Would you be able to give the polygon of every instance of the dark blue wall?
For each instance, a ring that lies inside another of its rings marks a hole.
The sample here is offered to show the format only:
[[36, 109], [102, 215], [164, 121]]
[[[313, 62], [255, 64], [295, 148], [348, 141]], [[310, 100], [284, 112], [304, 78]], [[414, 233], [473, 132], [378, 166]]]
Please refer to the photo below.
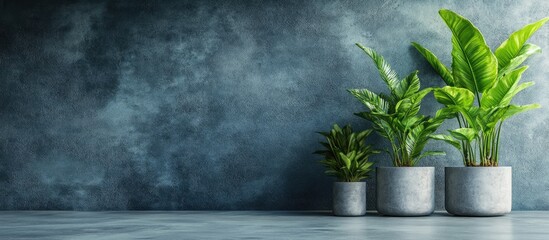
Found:
[[[50, 1], [46, 4], [21, 1], [0, 1], [0, 209], [67, 209], [88, 210], [129, 209], [329, 209], [332, 179], [325, 176], [316, 156], [310, 154], [318, 148], [316, 131], [328, 130], [332, 123], [352, 123], [357, 128], [366, 128], [367, 124], [351, 114], [363, 108], [344, 90], [362, 86], [382, 90], [383, 86], [371, 63], [353, 44], [360, 42], [380, 50], [402, 76], [419, 68], [423, 86], [438, 86], [442, 83], [423, 60], [410, 46], [409, 41], [420, 41], [450, 65], [450, 34], [437, 14], [438, 8], [450, 8], [470, 18], [485, 33], [488, 43], [494, 48], [512, 32], [527, 23], [548, 15], [549, 3], [545, 1], [457, 1], [449, 3], [430, 1], [119, 1]], [[546, 107], [508, 121], [503, 137], [502, 164], [514, 166], [514, 209], [549, 209], [549, 172], [545, 150], [549, 143], [549, 112]], [[549, 54], [543, 53], [529, 61], [531, 67], [524, 77], [537, 82], [537, 87], [528, 90], [516, 101], [522, 103], [537, 102], [549, 107], [548, 89]], [[421, 165], [437, 165], [437, 206], [442, 207], [442, 167], [461, 165], [459, 153], [440, 143], [432, 143], [429, 148], [447, 150], [449, 156], [426, 159]], [[549, 51], [549, 29], [546, 25], [531, 41]], [[430, 96], [421, 111], [430, 115], [438, 106]], [[373, 207], [373, 182], [369, 181], [369, 207]], [[386, 155], [374, 158], [382, 165], [389, 165]], [[378, 143], [380, 138], [374, 135], [370, 140]], [[442, 130], [453, 127], [449, 122]]]

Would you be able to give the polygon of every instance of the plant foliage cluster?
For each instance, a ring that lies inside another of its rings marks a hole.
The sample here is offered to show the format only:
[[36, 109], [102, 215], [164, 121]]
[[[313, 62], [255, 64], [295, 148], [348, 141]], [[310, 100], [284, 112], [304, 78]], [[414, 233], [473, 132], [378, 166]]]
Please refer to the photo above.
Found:
[[432, 91], [432, 88], [426, 88], [420, 91], [420, 82], [417, 71], [411, 73], [406, 77], [400, 80], [397, 74], [383, 57], [372, 49], [357, 43], [356, 45], [360, 48], [372, 59], [378, 70], [382, 80], [384, 81], [389, 91], [388, 94], [381, 93], [377, 94], [367, 89], [352, 89], [348, 91], [365, 105], [369, 111], [361, 112], [355, 114], [371, 122], [377, 133], [388, 140], [391, 146], [391, 151], [389, 151], [394, 166], [415, 166], [422, 157], [436, 155], [444, 155], [444, 152], [436, 151], [428, 151], [422, 152], [430, 137], [444, 121], [444, 120], [452, 116], [446, 110], [438, 111], [434, 117], [426, 116], [419, 113], [421, 103], [423, 98]]
[[434, 95], [437, 101], [445, 106], [446, 112], [454, 112], [454, 116], [457, 120], [459, 128], [449, 131], [450, 135], [435, 135], [434, 138], [445, 141], [455, 147], [461, 152], [464, 164], [468, 166], [498, 166], [499, 158], [499, 146], [502, 126], [505, 120], [516, 114], [539, 107], [539, 104], [517, 105], [511, 104], [513, 97], [520, 92], [535, 84], [531, 82], [519, 83], [522, 75], [528, 67], [522, 65], [526, 59], [533, 55], [541, 52], [540, 47], [526, 42], [542, 25], [549, 21], [549, 17], [527, 25], [512, 34], [492, 53], [479, 29], [472, 24], [469, 20], [449, 10], [443, 9], [438, 12], [452, 33], [452, 64], [450, 70], [430, 51], [417, 43], [411, 43], [422, 54], [448, 86], [434, 90]]
[[370, 156], [379, 152], [370, 145], [365, 145], [365, 139], [371, 134], [372, 130], [370, 129], [361, 132], [355, 133], [350, 125], [346, 125], [341, 129], [336, 123], [329, 132], [318, 132], [325, 137], [326, 142], [320, 142], [326, 149], [314, 152], [317, 154], [323, 155], [324, 159], [320, 162], [328, 169], [324, 172], [328, 175], [335, 176], [339, 181], [350, 182], [357, 182], [369, 177], [369, 175], [372, 169], [373, 162], [369, 161]]
[[[390, 154], [394, 167], [415, 166], [422, 157], [436, 155], [445, 155], [442, 151], [422, 151], [431, 138], [449, 143], [460, 151], [465, 166], [499, 166], [499, 148], [502, 126], [505, 120], [519, 113], [541, 107], [537, 104], [517, 105], [511, 103], [513, 98], [520, 92], [532, 86], [533, 82], [519, 83], [523, 74], [528, 67], [522, 65], [529, 57], [541, 52], [541, 47], [526, 42], [534, 33], [548, 21], [548, 17], [527, 25], [512, 34], [492, 52], [481, 32], [466, 18], [449, 10], [441, 9], [439, 14], [452, 33], [452, 61], [451, 68], [446, 67], [431, 51], [414, 42], [412, 44], [430, 64], [447, 85], [441, 88], [429, 88], [421, 89], [417, 70], [401, 79], [386, 60], [377, 52], [358, 43], [356, 44], [374, 63], [382, 80], [388, 88], [388, 93], [375, 93], [367, 89], [353, 89], [347, 90], [366, 107], [367, 111], [354, 114], [371, 122], [374, 130], [381, 136], [387, 139], [392, 148], [386, 151]], [[337, 177], [341, 181], [359, 181], [368, 177], [373, 164], [368, 157], [379, 152], [363, 142], [372, 133], [371, 129], [354, 134], [349, 124], [342, 129], [336, 124], [330, 132], [320, 132], [327, 140], [320, 143], [327, 149], [315, 152], [325, 156], [321, 163], [327, 167], [326, 174]], [[419, 114], [422, 99], [430, 92], [434, 93], [435, 99], [444, 106], [432, 117]], [[434, 133], [445, 120], [455, 118], [460, 127], [449, 131], [449, 134], [438, 134]]]

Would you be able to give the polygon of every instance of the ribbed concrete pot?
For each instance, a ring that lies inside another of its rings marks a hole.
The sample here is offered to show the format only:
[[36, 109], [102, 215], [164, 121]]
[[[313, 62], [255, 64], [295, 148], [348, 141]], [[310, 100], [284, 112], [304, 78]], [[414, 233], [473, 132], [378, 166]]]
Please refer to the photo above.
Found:
[[334, 215], [341, 216], [361, 216], [366, 214], [366, 182], [334, 182], [333, 189], [333, 211]]
[[381, 215], [396, 216], [423, 216], [432, 214], [434, 212], [435, 188], [435, 167], [376, 167], [376, 173], [377, 187], [376, 191], [377, 195], [377, 210]]
[[512, 167], [445, 167], [445, 207], [448, 212], [455, 215], [464, 216], [500, 216], [511, 212], [512, 204]]

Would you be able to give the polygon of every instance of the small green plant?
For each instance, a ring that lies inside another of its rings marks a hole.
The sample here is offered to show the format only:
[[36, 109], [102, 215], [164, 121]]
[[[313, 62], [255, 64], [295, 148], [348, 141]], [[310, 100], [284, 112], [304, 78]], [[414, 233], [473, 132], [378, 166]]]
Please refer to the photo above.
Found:
[[320, 161], [327, 169], [325, 173], [330, 176], [335, 176], [339, 181], [348, 182], [357, 182], [362, 180], [368, 178], [374, 163], [368, 160], [371, 155], [379, 153], [379, 151], [373, 149], [371, 145], [365, 145], [365, 138], [371, 134], [372, 130], [366, 130], [361, 132], [355, 133], [349, 124], [342, 128], [335, 124], [330, 132], [318, 132], [326, 138], [326, 142], [319, 142], [327, 149], [316, 151], [315, 154], [319, 154], [324, 156], [324, 159]]
[[[490, 49], [480, 31], [466, 18], [446, 9], [441, 9], [439, 14], [452, 32], [452, 69], [447, 68], [433, 53], [417, 43], [411, 43], [422, 54], [448, 86], [434, 90], [434, 95], [437, 101], [445, 106], [446, 111], [452, 112], [459, 125], [459, 129], [451, 130], [449, 135], [435, 135], [434, 138], [445, 141], [455, 147], [461, 152], [463, 160], [465, 166], [498, 166], [499, 160], [499, 148], [501, 129], [504, 121], [515, 114], [537, 108], [539, 104], [532, 104], [519, 106], [511, 104], [512, 98], [518, 93], [534, 84], [530, 82], [519, 84], [522, 74], [528, 68], [520, 65], [529, 57], [541, 51], [540, 47], [526, 42], [542, 25], [549, 21], [549, 17], [527, 25], [512, 34], [493, 53]], [[477, 162], [477, 153], [481, 160]]]
[[364, 51], [374, 62], [382, 79], [386, 84], [389, 90], [389, 95], [383, 93], [377, 94], [367, 89], [352, 89], [347, 90], [365, 105], [370, 111], [357, 113], [355, 114], [371, 122], [377, 133], [387, 139], [391, 145], [392, 151], [387, 151], [391, 156], [393, 165], [397, 167], [406, 166], [415, 166], [422, 157], [436, 155], [445, 155], [445, 153], [440, 151], [422, 151], [431, 136], [444, 121], [446, 119], [452, 116], [446, 110], [438, 111], [434, 117], [426, 116], [419, 114], [420, 107], [422, 100], [433, 89], [427, 88], [420, 91], [420, 81], [416, 70], [403, 79], [400, 80], [395, 72], [382, 56], [370, 48], [365, 47], [358, 43], [356, 45]]

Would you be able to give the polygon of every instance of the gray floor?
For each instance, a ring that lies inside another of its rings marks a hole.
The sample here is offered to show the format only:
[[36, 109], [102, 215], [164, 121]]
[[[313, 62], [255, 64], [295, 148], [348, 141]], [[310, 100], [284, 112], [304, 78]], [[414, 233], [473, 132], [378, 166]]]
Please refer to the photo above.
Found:
[[8, 211], [0, 212], [0, 239], [419, 239], [423, 240], [432, 239], [549, 239], [549, 212], [515, 212], [504, 217], [476, 218], [454, 217], [440, 212], [428, 217], [415, 217], [403, 218], [378, 216], [373, 212], [364, 217], [335, 217], [326, 212], [259, 212], [253, 211], [223, 212], [201, 211], [143, 212], [96, 212], [22, 211], [16, 212]]

